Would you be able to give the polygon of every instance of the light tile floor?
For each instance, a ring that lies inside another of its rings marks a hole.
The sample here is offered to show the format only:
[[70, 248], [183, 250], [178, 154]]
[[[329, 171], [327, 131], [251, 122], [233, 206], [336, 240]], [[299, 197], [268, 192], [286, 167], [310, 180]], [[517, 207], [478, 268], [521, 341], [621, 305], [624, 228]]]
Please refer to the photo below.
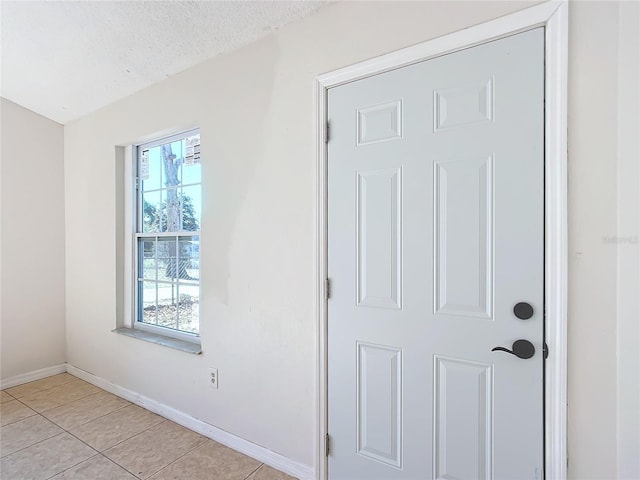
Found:
[[0, 391], [0, 477], [4, 480], [133, 480], [137, 479], [166, 480], [186, 479], [191, 480], [293, 480], [289, 476], [272, 468], [68, 374], [64, 373], [40, 380]]

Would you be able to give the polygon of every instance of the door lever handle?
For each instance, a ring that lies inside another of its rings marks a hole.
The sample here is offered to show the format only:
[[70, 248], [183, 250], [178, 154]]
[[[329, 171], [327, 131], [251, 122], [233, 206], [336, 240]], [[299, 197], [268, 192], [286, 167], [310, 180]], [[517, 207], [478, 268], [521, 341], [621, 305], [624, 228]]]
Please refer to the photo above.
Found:
[[535, 347], [530, 341], [521, 339], [514, 342], [512, 346], [512, 351], [506, 348], [501, 346], [492, 348], [492, 351], [503, 351], [509, 353], [518, 357], [522, 359], [528, 359], [534, 356], [535, 352]]

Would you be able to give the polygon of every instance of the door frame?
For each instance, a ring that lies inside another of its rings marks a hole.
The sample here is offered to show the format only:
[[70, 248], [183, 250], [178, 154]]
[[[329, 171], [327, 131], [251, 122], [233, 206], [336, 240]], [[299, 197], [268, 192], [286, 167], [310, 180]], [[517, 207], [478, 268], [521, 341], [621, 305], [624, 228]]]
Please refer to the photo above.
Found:
[[328, 155], [326, 142], [327, 134], [327, 98], [329, 89], [344, 84], [542, 26], [545, 27], [545, 137], [544, 141], [545, 163], [545, 325], [545, 339], [549, 347], [549, 354], [545, 364], [544, 380], [545, 402], [545, 470], [547, 479], [565, 479], [567, 472], [567, 275], [568, 267], [567, 222], [567, 83], [568, 61], [568, 3], [563, 0], [544, 3], [459, 31], [321, 75], [316, 80], [316, 268], [315, 306], [317, 325], [317, 395], [316, 452], [315, 471], [317, 479], [328, 479], [328, 458], [325, 454], [325, 439], [328, 432], [327, 364], [328, 360], [327, 305], [328, 180], [327, 175]]

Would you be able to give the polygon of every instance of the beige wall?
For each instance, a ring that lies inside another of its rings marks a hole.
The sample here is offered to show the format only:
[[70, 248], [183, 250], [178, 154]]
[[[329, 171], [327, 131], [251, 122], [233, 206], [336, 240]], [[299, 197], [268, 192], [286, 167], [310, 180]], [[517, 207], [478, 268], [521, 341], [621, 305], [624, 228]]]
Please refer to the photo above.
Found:
[[616, 450], [616, 245], [605, 244], [602, 237], [616, 233], [617, 135], [617, 33], [618, 13], [616, 3], [572, 3], [570, 8], [569, 69], [569, 323], [569, 467], [572, 478], [615, 478]]
[[0, 110], [1, 150], [1, 321], [1, 378], [3, 382], [12, 377], [64, 363], [65, 358], [64, 225], [64, 183], [63, 126], [1, 98]]
[[619, 14], [618, 105], [618, 233], [617, 237], [618, 257], [618, 360], [618, 396], [617, 400], [618, 418], [618, 478], [640, 479], [640, 348], [640, 318], [640, 254], [639, 250], [640, 216], [638, 209], [640, 201], [640, 56], [638, 49], [640, 42], [640, 2], [625, 2], [620, 5]]
[[640, 478], [638, 441], [640, 434], [638, 392], [640, 381], [638, 354], [638, 244], [626, 244], [621, 238], [638, 235], [638, 86], [640, 82], [637, 66], [640, 55], [638, 37], [640, 26], [637, 4], [610, 2], [576, 2], [570, 4], [569, 71], [569, 281], [569, 465], [572, 478]]
[[[78, 367], [150, 397], [309, 466], [314, 462], [316, 324], [314, 314], [314, 79], [319, 74], [527, 7], [527, 3], [487, 2], [339, 2], [246, 48], [209, 61], [65, 126], [66, 281], [68, 362]], [[617, 3], [572, 3], [570, 10], [569, 134], [570, 142], [570, 307], [569, 330], [570, 474], [572, 478], [614, 478], [617, 470], [616, 281], [617, 247], [602, 242], [603, 235], [616, 234], [618, 124], [633, 114], [619, 109], [618, 85], [619, 63], [619, 19]], [[201, 331], [204, 355], [194, 356], [109, 333], [116, 324], [117, 307], [116, 250], [118, 214], [115, 146], [129, 144], [171, 129], [181, 130], [196, 125], [201, 126], [203, 162], [203, 206]], [[219, 368], [220, 390], [207, 388], [207, 366]]]

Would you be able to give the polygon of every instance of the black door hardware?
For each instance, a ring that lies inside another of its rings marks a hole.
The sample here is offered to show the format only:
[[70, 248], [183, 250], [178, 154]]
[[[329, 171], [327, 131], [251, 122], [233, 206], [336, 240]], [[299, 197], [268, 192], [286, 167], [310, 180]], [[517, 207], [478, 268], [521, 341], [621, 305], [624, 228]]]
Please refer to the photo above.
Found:
[[522, 359], [528, 359], [534, 356], [535, 352], [535, 348], [533, 344], [527, 340], [522, 340], [522, 339], [514, 342], [512, 346], [512, 350], [502, 347], [494, 347], [491, 351], [503, 351], [514, 355]]
[[534, 312], [533, 307], [528, 303], [524, 302], [520, 302], [513, 307], [513, 311], [516, 317], [523, 320], [526, 320], [532, 317]]

